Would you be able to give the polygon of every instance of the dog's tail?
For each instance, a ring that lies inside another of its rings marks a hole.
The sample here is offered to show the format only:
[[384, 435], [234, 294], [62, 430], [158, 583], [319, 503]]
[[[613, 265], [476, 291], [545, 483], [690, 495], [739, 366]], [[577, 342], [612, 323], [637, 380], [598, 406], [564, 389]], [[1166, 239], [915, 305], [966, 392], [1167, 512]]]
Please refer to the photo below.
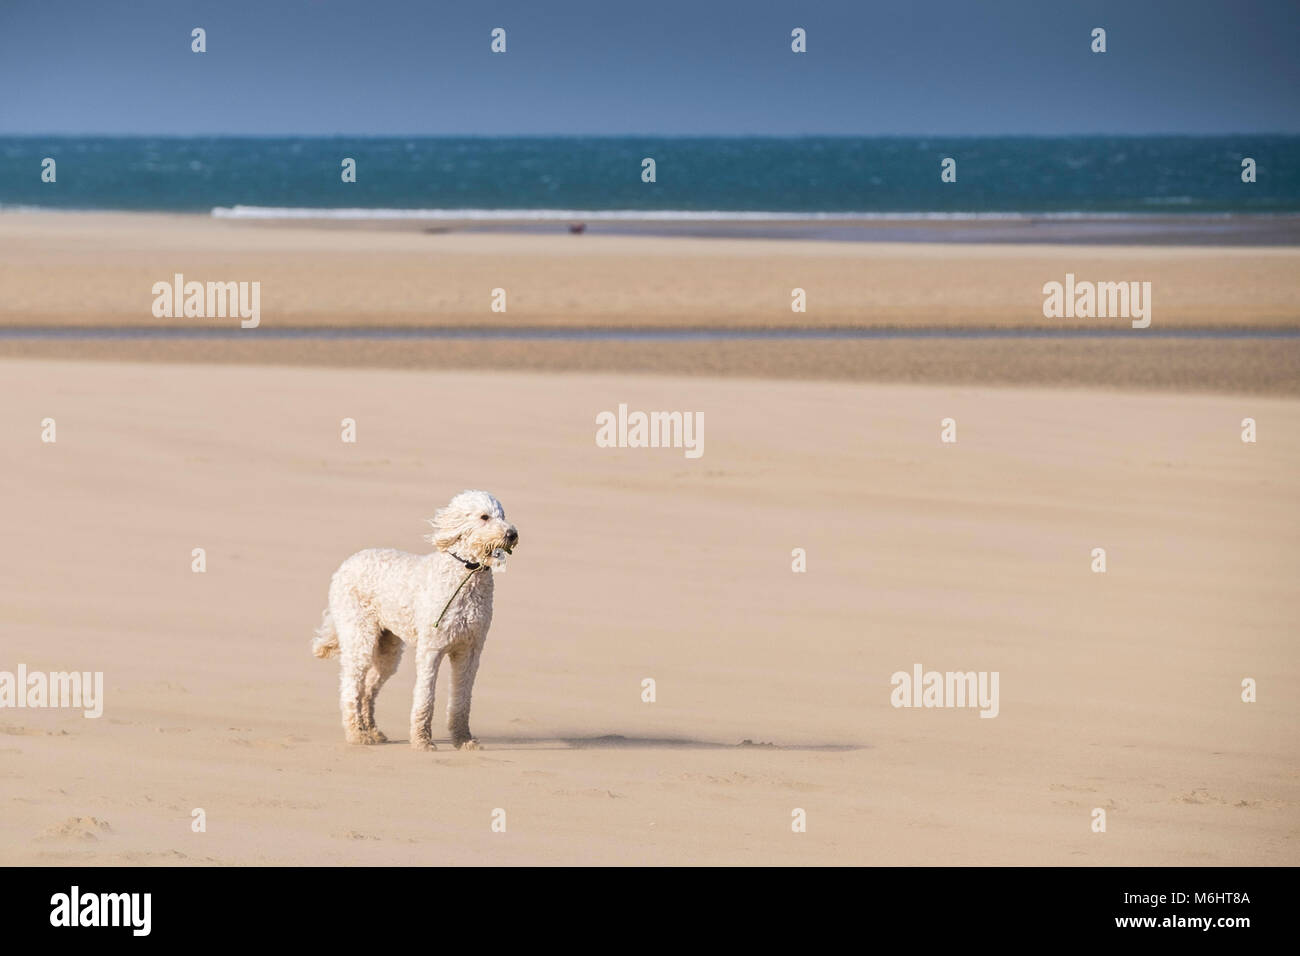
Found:
[[326, 659], [337, 653], [339, 649], [339, 639], [330, 610], [326, 609], [323, 613], [321, 625], [316, 629], [316, 636], [312, 643], [312, 652], [317, 658]]

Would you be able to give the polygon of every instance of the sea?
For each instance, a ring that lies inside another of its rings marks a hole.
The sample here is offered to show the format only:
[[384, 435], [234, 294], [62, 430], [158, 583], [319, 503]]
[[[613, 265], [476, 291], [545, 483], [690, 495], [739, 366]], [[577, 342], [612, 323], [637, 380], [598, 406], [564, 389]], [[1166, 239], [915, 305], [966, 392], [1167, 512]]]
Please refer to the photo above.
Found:
[[[656, 221], [689, 223], [803, 220], [870, 222], [879, 220], [1060, 219], [1168, 216], [1289, 216], [1300, 212], [1300, 136], [1246, 134], [1234, 136], [922, 137], [187, 137], [0, 136], [0, 209], [123, 210], [201, 213], [230, 218], [445, 219], [463, 221]], [[54, 183], [41, 180], [44, 159], [54, 159]], [[346, 159], [355, 161], [355, 183], [343, 180]], [[1254, 182], [1242, 181], [1245, 159], [1253, 160]], [[956, 181], [942, 181], [945, 159], [951, 159]], [[646, 182], [647, 158], [654, 161], [654, 182]]]

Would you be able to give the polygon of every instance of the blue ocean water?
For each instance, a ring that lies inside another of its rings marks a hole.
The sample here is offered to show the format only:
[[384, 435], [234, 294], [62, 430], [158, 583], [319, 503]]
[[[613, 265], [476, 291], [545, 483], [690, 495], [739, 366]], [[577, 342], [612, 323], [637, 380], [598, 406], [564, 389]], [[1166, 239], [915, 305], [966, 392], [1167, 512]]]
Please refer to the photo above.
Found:
[[[1220, 137], [734, 138], [222, 138], [0, 137], [0, 207], [208, 212], [244, 206], [243, 215], [291, 215], [285, 209], [328, 209], [341, 216], [366, 214], [362, 210], [457, 210], [488, 220], [504, 211], [593, 212], [707, 219], [714, 214], [811, 214], [833, 216], [938, 216], [1274, 213], [1300, 212], [1300, 136], [1241, 135]], [[946, 156], [957, 160], [957, 183], [941, 183], [940, 162]], [[357, 160], [357, 181], [344, 184], [339, 173], [344, 156]], [[57, 160], [57, 182], [42, 183], [40, 167], [45, 156]], [[1257, 182], [1242, 183], [1240, 164], [1247, 155], [1257, 162]], [[657, 182], [642, 183], [642, 158], [655, 158]]]

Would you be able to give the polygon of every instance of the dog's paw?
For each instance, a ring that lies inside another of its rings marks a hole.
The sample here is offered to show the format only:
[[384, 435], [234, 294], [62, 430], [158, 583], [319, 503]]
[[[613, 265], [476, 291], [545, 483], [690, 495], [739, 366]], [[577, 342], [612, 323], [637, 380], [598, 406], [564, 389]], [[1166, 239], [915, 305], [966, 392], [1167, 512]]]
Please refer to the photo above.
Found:
[[483, 750], [482, 746], [476, 738], [472, 738], [456, 743], [455, 745], [457, 750]]

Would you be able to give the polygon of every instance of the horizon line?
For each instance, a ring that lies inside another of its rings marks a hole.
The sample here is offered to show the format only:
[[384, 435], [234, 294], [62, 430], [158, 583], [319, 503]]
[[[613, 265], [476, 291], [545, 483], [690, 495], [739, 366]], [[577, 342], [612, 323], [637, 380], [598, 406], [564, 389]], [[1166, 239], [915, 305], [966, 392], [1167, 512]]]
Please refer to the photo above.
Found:
[[58, 138], [89, 137], [112, 139], [167, 138], [184, 139], [264, 139], [281, 138], [326, 139], [614, 139], [641, 138], [714, 139], [904, 139], [931, 138], [964, 139], [991, 138], [1046, 139], [1097, 137], [1120, 139], [1153, 138], [1300, 137], [1300, 131], [1265, 130], [1213, 132], [1110, 132], [1097, 130], [1047, 133], [1003, 132], [971, 133], [823, 132], [775, 133], [732, 132], [710, 133], [657, 132], [601, 133], [579, 132], [480, 133], [465, 132], [229, 132], [150, 132], [54, 131], [17, 132], [0, 129], [0, 137], [25, 138], [53, 137]]

